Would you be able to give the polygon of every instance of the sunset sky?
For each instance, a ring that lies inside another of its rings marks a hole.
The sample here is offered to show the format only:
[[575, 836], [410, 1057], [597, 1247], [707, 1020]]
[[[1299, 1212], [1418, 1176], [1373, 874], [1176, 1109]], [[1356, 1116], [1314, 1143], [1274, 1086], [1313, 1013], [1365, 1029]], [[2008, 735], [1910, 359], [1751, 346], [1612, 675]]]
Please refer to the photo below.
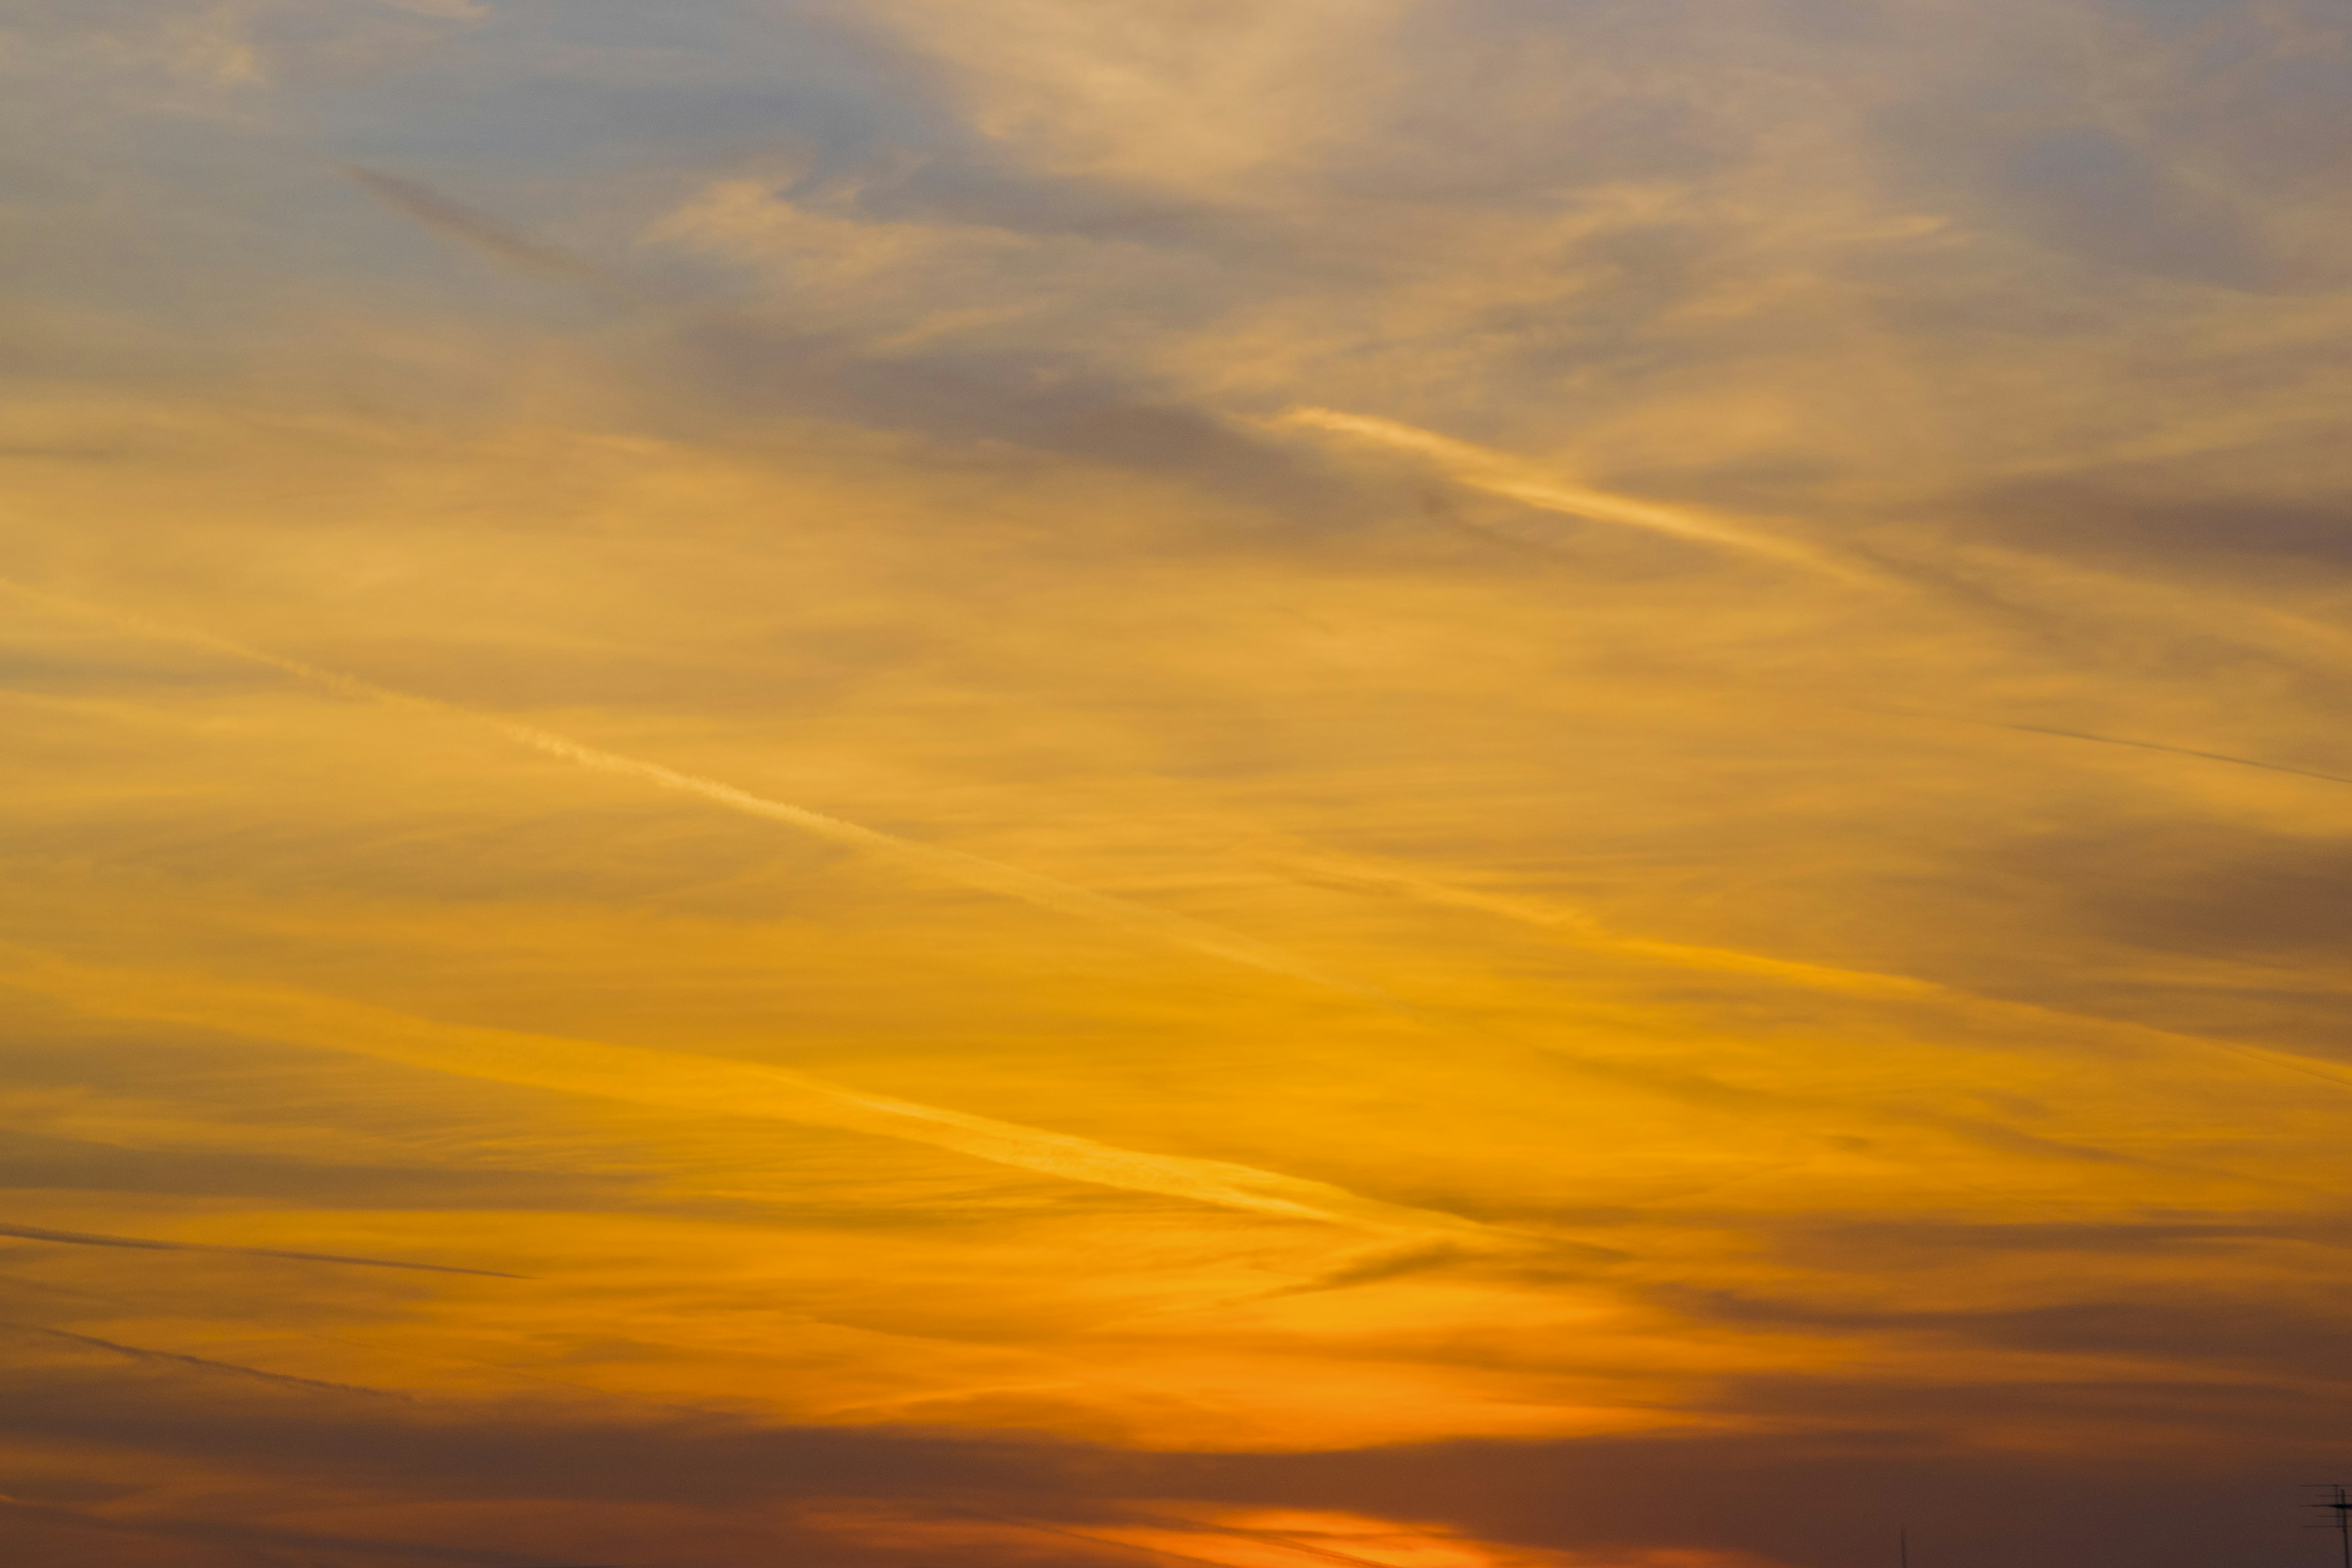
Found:
[[2318, 1568], [2296, 1487], [2352, 1472], [2352, 16], [2338, 0], [9, 0], [0, 37], [0, 1561], [45, 1568], [1891, 1568], [1907, 1526], [1913, 1568]]

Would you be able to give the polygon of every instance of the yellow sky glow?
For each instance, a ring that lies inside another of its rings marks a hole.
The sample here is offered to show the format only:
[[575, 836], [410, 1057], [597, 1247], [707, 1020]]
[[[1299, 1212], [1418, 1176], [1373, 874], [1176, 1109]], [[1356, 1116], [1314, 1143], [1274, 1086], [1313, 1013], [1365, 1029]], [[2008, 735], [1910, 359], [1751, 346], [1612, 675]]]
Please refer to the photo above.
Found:
[[533, 0], [33, 0], [0, 21], [0, 223], [17, 258], [0, 318], [0, 1538], [41, 1568], [977, 1563], [982, 1568], [1874, 1568], [1907, 1525], [1925, 1567], [2084, 1568], [2083, 1540], [2153, 1568], [2293, 1559], [2291, 1488], [2340, 1468], [2352, 855], [2346, 225], [2352, 34], [2321, 4], [1750, 2], [1697, 8], [1179, 0], [539, 5]]

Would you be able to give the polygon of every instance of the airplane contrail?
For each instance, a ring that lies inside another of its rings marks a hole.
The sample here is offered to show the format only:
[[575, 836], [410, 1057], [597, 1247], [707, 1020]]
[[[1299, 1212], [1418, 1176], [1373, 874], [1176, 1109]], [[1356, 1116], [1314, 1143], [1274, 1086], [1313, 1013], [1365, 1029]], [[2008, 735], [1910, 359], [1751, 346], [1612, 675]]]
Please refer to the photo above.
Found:
[[[289, 1334], [376, 1356], [390, 1355], [444, 1367], [461, 1366], [608, 1399], [626, 1398], [634, 1405], [670, 1410], [699, 1419], [715, 1414], [713, 1407], [678, 1405], [634, 1394], [621, 1395], [609, 1389], [501, 1363], [447, 1353], [424, 1352], [370, 1340], [356, 1340], [315, 1330], [280, 1326], [272, 1331], [282, 1336]], [[147, 1304], [83, 1289], [69, 1288], [14, 1274], [0, 1274], [0, 1289], [11, 1289], [97, 1303], [132, 1313], [144, 1313], [151, 1310]]]
[[[469, 721], [516, 743], [586, 769], [624, 775], [810, 833], [944, 879], [1341, 994], [1424, 1026], [1459, 1030], [1376, 988], [1324, 971], [1276, 947], [1188, 917], [1114, 898], [965, 852], [898, 837], [840, 817], [753, 794], [720, 781], [583, 743], [559, 733], [399, 689], [226, 637], [0, 578], [0, 589], [146, 635], [203, 647], [273, 668], [346, 696]], [[1325, 1184], [1306, 1183], [1317, 1196], [1307, 1200], [1206, 1170], [1286, 1184], [1295, 1180], [1215, 1162], [1186, 1162], [1200, 1167], [1177, 1188], [1165, 1173], [1147, 1180], [1108, 1178], [1137, 1173], [1122, 1162], [1150, 1158], [1079, 1140], [866, 1096], [866, 1111], [885, 1122], [886, 1135], [904, 1137], [915, 1123], [930, 1122], [934, 1142], [1004, 1163], [1266, 1213], [1349, 1221], [1342, 1214], [1371, 1203]], [[1591, 1077], [1724, 1111], [1752, 1110], [1769, 1096], [1696, 1075], [1578, 1060], [1570, 1065]], [[1984, 1126], [1972, 1120], [1929, 1115], [1918, 1119], [1975, 1138], [2029, 1143], [2043, 1152], [2079, 1160], [2095, 1152]], [[1387, 1215], [1374, 1227], [1492, 1231], [1456, 1217], [1370, 1205]], [[842, 1117], [857, 1092], [806, 1079], [834, 1102], [833, 1117]], [[1655, 956], [1696, 959], [1703, 952], [1654, 943]], [[1872, 976], [1867, 984], [1896, 991], [1909, 988], [1899, 977]], [[1769, 969], [1821, 969], [1750, 957], [1748, 963]], [[1415, 1225], [1398, 1226], [1401, 1212], [1422, 1215]], [[773, 1080], [799, 1076], [761, 1068]], [[644, 1052], [649, 1064], [663, 1053]]]
[[1946, 987], [1911, 977], [1859, 971], [1779, 958], [1744, 951], [1666, 942], [1619, 933], [1582, 909], [1451, 884], [1404, 868], [1321, 851], [1284, 851], [1262, 857], [1267, 867], [1326, 885], [1396, 893], [1428, 904], [1464, 909], [1522, 923], [1561, 931], [1580, 945], [1696, 968], [1747, 974], [1862, 995], [1933, 997], [1948, 994]]
[[[1296, 405], [1269, 419], [1249, 421], [1276, 429], [1309, 429], [1418, 454], [1458, 484], [1559, 514], [1629, 525], [1778, 559], [1851, 581], [1864, 580], [1868, 574], [1801, 543], [1711, 516], [1700, 509], [1656, 503], [1576, 484], [1524, 459], [1394, 420], [1310, 405]], [[343, 171], [378, 200], [425, 227], [502, 260], [578, 281], [611, 285], [618, 280], [594, 264], [520, 232], [413, 179], [347, 164]]]
[[[849, 846], [942, 879], [1342, 994], [1426, 1027], [1459, 1033], [1464, 1026], [1438, 1021], [1382, 991], [1318, 969], [1277, 948], [1190, 918], [1122, 900], [965, 852], [902, 839], [836, 816], [750, 793], [730, 784], [579, 742], [556, 732], [398, 689], [226, 637], [0, 578], [0, 585], [33, 600], [156, 637], [198, 647], [280, 670], [319, 687], [358, 699], [467, 720], [528, 748], [591, 770], [628, 776]], [[1774, 1097], [1704, 1075], [1569, 1058], [1565, 1064], [1589, 1077], [1727, 1113], [1749, 1113]], [[1036, 1142], [1023, 1145], [1024, 1159], [986, 1151], [1003, 1146], [973, 1126], [955, 1126], [960, 1113], [940, 1112], [932, 1141], [986, 1158], [1097, 1182], [1120, 1163], [1067, 1145]], [[1139, 1184], [1139, 1188], [1235, 1206], [1306, 1216], [1295, 1200], [1212, 1177], [1192, 1182], [1180, 1195], [1165, 1185]], [[1978, 1139], [2012, 1143], [2023, 1137], [1963, 1119], [1932, 1116], [1920, 1119]], [[894, 1104], [887, 1112], [888, 1135], [900, 1137], [922, 1112]], [[2022, 1138], [2042, 1152], [2070, 1158], [2091, 1157], [2094, 1152], [2041, 1139]], [[1360, 1205], [1368, 1202], [1319, 1183], [1307, 1185]], [[1454, 1230], [1472, 1223], [1444, 1215], [1440, 1227]], [[842, 1095], [826, 1086], [839, 1117]], [[731, 1106], [711, 1102], [698, 1108], [726, 1112]], [[1040, 1165], [1049, 1148], [1056, 1163]], [[1398, 1228], [1390, 1219], [1373, 1228]]]
[[[39, 603], [107, 622], [139, 634], [194, 646], [283, 671], [306, 682], [353, 698], [467, 720], [516, 743], [591, 770], [629, 776], [761, 818], [776, 821], [942, 879], [1344, 994], [1424, 1027], [1487, 1037], [1490, 1031], [1435, 1018], [1381, 990], [1321, 970], [1277, 948], [1184, 916], [1129, 902], [968, 853], [903, 839], [831, 815], [752, 794], [726, 783], [579, 742], [560, 733], [402, 690], [227, 637], [0, 578], [0, 585]], [[1723, 1110], [1753, 1105], [1756, 1094], [1709, 1080], [1577, 1059], [1569, 1065], [1593, 1078]], [[1059, 1173], [1089, 1180], [1077, 1168], [1097, 1163], [1066, 1149]], [[912, 1111], [894, 1111], [890, 1135], [902, 1136]], [[973, 1129], [959, 1133], [976, 1145], [965, 1151], [990, 1159]], [[1195, 1191], [1184, 1194], [1223, 1203], [1231, 1199]], [[1444, 1215], [1448, 1226], [1468, 1223]]]
[[[1956, 985], [1908, 976], [1781, 959], [1749, 952], [1621, 935], [1581, 909], [1463, 888], [1394, 867], [1329, 854], [1286, 853], [1267, 857], [1267, 865], [1342, 886], [1391, 891], [1431, 904], [1462, 908], [1534, 926], [1563, 930], [1582, 945], [1694, 968], [1749, 974], [1812, 988], [1859, 995], [1939, 1002], [1998, 1014], [2084, 1022], [2140, 1034], [2173, 1047], [2230, 1055], [2352, 1090], [2352, 1072], [2326, 1060], [2041, 1004], [1988, 996]], [[1864, 709], [1873, 712], [2123, 744], [2350, 784], [2352, 779], [2224, 754], [2080, 732], [1893, 710]]]
[[1658, 503], [1575, 484], [1523, 459], [1397, 421], [1302, 405], [1260, 423], [1277, 429], [1308, 429], [1413, 454], [1427, 460], [1455, 483], [1557, 513], [1618, 523], [1774, 558], [1852, 581], [1864, 580], [1865, 573], [1802, 543], [1752, 530], [1691, 507]]
[[230, 984], [204, 978], [79, 963], [13, 944], [0, 944], [0, 984], [14, 984], [100, 1015], [199, 1024], [384, 1059], [445, 1073], [702, 1114], [766, 1119], [843, 1129], [950, 1150], [998, 1164], [1101, 1186], [1183, 1199], [1281, 1219], [1305, 1220], [1378, 1232], [1517, 1245], [1528, 1238], [1454, 1215], [1381, 1202], [1333, 1184], [1219, 1160], [1144, 1152], [1094, 1140], [876, 1094], [794, 1070], [719, 1058], [440, 1021], [292, 989]]
[[411, 1396], [401, 1393], [295, 1376], [184, 1353], [129, 1345], [83, 1334], [43, 1326], [0, 1320], [0, 1329], [58, 1339], [139, 1361], [177, 1364], [310, 1390], [408, 1401]]
[[157, 637], [197, 646], [280, 670], [307, 682], [351, 697], [455, 717], [488, 728], [510, 742], [587, 770], [622, 775], [796, 829], [967, 887], [1342, 994], [1395, 1012], [1403, 1005], [1378, 988], [1328, 972], [1270, 944], [1186, 916], [1119, 899], [964, 851], [903, 838], [829, 814], [757, 795], [719, 780], [583, 743], [561, 733], [399, 689], [226, 637], [0, 578], [0, 585], [28, 598]]
[[252, 1257], [519, 1279], [528, 1276], [461, 1267], [304, 1252], [171, 1241], [57, 1230], [0, 1222], [0, 1237], [58, 1244], [182, 1252], [224, 1253]]
[[[2171, 754], [2345, 784], [2352, 784], [2352, 777], [2242, 756], [2187, 747], [2177, 744], [2002, 721], [1947, 719], [1953, 721], [2025, 733], [2080, 741]], [[1909, 717], [1947, 717], [1909, 713]]]

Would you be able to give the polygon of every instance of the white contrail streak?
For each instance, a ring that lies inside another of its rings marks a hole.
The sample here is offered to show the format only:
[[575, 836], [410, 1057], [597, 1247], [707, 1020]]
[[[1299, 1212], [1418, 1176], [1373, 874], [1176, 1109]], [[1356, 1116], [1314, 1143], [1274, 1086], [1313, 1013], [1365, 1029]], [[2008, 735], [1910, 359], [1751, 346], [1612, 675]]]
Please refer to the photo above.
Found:
[[761, 796], [720, 781], [580, 742], [560, 733], [395, 689], [229, 638], [0, 578], [0, 586], [46, 605], [107, 621], [147, 636], [204, 647], [283, 671], [306, 682], [356, 698], [456, 717], [487, 727], [512, 742], [588, 770], [622, 775], [794, 828], [959, 884], [1339, 993], [1392, 1010], [1399, 1005], [1376, 988], [1326, 972], [1280, 949], [1203, 921], [1106, 895], [967, 852], [901, 838], [829, 814]]
[[1861, 578], [1861, 573], [1801, 543], [1759, 532], [1689, 507], [1660, 504], [1575, 484], [1523, 459], [1396, 421], [1312, 406], [1297, 406], [1265, 422], [1276, 428], [1312, 430], [1411, 453], [1424, 458], [1458, 484], [1553, 512], [1628, 525], [1777, 559], [1850, 580]]
[[783, 1068], [681, 1052], [440, 1021], [324, 994], [175, 973], [82, 963], [0, 942], [0, 984], [17, 986], [100, 1016], [192, 1024], [386, 1060], [451, 1075], [622, 1101], [697, 1115], [776, 1121], [840, 1129], [945, 1149], [994, 1163], [1094, 1185], [1189, 1200], [1279, 1219], [1313, 1221], [1383, 1233], [1495, 1242], [1509, 1234], [1454, 1215], [1371, 1199], [1334, 1184], [1220, 1160], [1141, 1152], [1080, 1136], [896, 1099]]

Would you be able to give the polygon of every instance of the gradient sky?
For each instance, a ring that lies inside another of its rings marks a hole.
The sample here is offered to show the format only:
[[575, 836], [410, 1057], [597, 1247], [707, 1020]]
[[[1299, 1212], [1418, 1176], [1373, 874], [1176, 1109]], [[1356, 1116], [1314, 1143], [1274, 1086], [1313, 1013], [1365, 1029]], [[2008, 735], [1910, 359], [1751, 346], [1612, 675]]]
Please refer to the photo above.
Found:
[[0, 1554], [28, 1568], [1878, 1568], [1909, 1525], [1914, 1568], [2283, 1568], [2333, 1560], [2296, 1516], [2297, 1483], [2352, 1477], [2352, 14], [2326, 0], [16, 0], [0, 10]]

